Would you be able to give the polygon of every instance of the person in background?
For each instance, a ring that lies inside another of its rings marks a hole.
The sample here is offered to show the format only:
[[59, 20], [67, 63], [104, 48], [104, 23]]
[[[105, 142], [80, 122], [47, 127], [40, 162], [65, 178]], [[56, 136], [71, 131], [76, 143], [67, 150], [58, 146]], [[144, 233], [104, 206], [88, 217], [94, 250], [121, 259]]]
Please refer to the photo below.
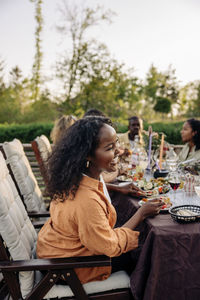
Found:
[[[111, 266], [88, 268], [79, 268], [75, 270], [81, 282], [85, 283], [90, 281], [107, 279], [113, 271], [117, 271], [122, 268], [131, 274], [133, 267], [132, 257], [130, 251], [138, 247], [138, 240], [139, 232], [133, 231], [139, 223], [143, 221], [146, 217], [158, 214], [163, 204], [160, 200], [149, 201], [142, 206], [137, 211], [122, 227], [114, 228], [116, 221], [116, 212], [110, 201], [109, 196], [101, 175], [104, 170], [111, 172], [115, 171], [117, 167], [119, 151], [117, 145], [117, 135], [108, 118], [98, 117], [86, 117], [75, 122], [66, 132], [54, 148], [48, 162], [49, 177], [48, 190], [52, 200], [50, 206], [50, 217], [39, 232], [37, 243], [37, 256], [40, 258], [48, 258], [82, 256], [105, 255], [111, 257]], [[124, 263], [119, 264], [119, 260], [115, 260], [118, 255]]]
[[119, 143], [121, 144], [123, 148], [128, 149], [133, 149], [135, 144], [134, 141], [136, 136], [138, 136], [140, 145], [143, 146], [143, 140], [142, 136], [143, 130], [143, 123], [142, 119], [136, 116], [133, 116], [128, 119], [129, 121], [128, 129], [129, 129], [126, 133], [120, 134], [118, 134], [119, 139]]
[[95, 116], [106, 117], [106, 115], [101, 111], [95, 108], [93, 108], [88, 110], [87, 110], [85, 114], [84, 113], [83, 118], [89, 116]]
[[198, 173], [200, 173], [200, 121], [196, 119], [192, 118], [193, 119], [188, 119], [183, 125], [181, 132], [181, 135], [183, 143], [186, 143], [181, 151], [178, 156], [179, 163], [180, 162], [184, 162], [182, 161], [193, 159], [193, 161], [189, 162], [186, 167], [187, 168], [196, 168], [198, 169]]
[[68, 128], [72, 125], [77, 121], [77, 118], [75, 116], [71, 115], [64, 115], [59, 118], [59, 119], [55, 121], [55, 124], [50, 134], [50, 137], [54, 145], [55, 144], [56, 144]]

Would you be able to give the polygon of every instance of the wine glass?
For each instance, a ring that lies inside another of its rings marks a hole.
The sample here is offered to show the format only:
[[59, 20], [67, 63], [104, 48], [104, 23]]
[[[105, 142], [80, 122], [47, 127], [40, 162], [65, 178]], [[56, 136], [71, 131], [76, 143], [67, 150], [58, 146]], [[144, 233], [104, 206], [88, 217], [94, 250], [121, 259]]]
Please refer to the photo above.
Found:
[[200, 197], [200, 186], [196, 186], [194, 187], [195, 189], [196, 194]]
[[179, 187], [181, 182], [180, 179], [180, 174], [177, 172], [171, 172], [169, 178], [169, 183], [173, 191], [173, 196], [174, 194], [173, 199], [175, 200], [173, 200], [175, 203], [176, 199], [176, 191]]
[[141, 151], [140, 155], [139, 156], [139, 163], [140, 167], [144, 170], [147, 168], [148, 164], [148, 157], [146, 153], [147, 152]]

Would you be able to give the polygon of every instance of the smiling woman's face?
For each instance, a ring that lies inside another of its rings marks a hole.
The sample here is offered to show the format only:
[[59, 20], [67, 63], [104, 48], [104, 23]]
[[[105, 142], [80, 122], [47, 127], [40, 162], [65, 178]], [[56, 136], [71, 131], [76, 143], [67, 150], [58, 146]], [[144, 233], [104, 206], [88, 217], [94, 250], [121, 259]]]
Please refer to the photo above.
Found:
[[105, 123], [101, 129], [100, 128], [99, 135], [99, 144], [95, 151], [93, 156], [90, 157], [90, 168], [91, 168], [96, 171], [94, 172], [100, 174], [102, 171], [113, 172], [117, 170], [118, 158], [119, 153], [118, 146], [118, 141], [115, 129], [112, 127], [106, 124]]
[[192, 128], [188, 122], [185, 122], [183, 125], [181, 132], [182, 141], [184, 142], [184, 143], [193, 141], [193, 138], [196, 133], [196, 132], [192, 130]]

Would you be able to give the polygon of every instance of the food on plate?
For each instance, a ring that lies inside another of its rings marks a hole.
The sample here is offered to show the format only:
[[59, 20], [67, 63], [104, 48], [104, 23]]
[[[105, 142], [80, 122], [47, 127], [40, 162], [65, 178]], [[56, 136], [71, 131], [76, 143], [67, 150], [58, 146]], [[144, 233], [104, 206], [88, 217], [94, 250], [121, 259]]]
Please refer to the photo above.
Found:
[[125, 175], [118, 177], [118, 180], [129, 181], [133, 181], [136, 186], [140, 189], [145, 192], [145, 196], [147, 197], [154, 196], [167, 193], [170, 189], [170, 187], [167, 179], [161, 177], [159, 178], [153, 178], [149, 180], [143, 177], [144, 173], [139, 167], [136, 167], [136, 171], [133, 176], [129, 173], [131, 173], [131, 171]]
[[[158, 197], [153, 199], [158, 200], [160, 200], [165, 203], [162, 207], [162, 208], [160, 209], [165, 210], [171, 207], [172, 205], [172, 204], [169, 197], [163, 196], [158, 196]], [[141, 202], [142, 200], [142, 202], [146, 202], [150, 200], [154, 200], [151, 198], [142, 198]]]
[[176, 214], [180, 216], [197, 216], [198, 214], [188, 209], [181, 209], [177, 211]]
[[138, 187], [143, 190], [147, 193], [147, 196], [163, 194], [167, 193], [169, 190], [169, 185], [167, 180], [163, 178], [159, 178], [155, 179], [153, 178], [149, 181], [148, 181], [144, 178], [141, 179], [135, 182]]

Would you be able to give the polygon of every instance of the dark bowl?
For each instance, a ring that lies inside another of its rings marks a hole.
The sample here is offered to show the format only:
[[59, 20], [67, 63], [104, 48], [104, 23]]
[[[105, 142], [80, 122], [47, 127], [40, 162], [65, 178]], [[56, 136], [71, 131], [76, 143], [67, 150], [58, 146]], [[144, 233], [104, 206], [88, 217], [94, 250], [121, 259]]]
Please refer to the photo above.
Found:
[[167, 177], [167, 176], [169, 172], [169, 171], [164, 169], [160, 171], [157, 169], [154, 173], [154, 178], [163, 177]]
[[[169, 211], [170, 214], [173, 220], [174, 220], [181, 223], [189, 222], [200, 221], [200, 206], [196, 205], [182, 205], [178, 206], [175, 206], [170, 208]], [[195, 215], [194, 216], [190, 215], [179, 215], [178, 212], [180, 210], [185, 210], [183, 209], [189, 210], [195, 213]]]

